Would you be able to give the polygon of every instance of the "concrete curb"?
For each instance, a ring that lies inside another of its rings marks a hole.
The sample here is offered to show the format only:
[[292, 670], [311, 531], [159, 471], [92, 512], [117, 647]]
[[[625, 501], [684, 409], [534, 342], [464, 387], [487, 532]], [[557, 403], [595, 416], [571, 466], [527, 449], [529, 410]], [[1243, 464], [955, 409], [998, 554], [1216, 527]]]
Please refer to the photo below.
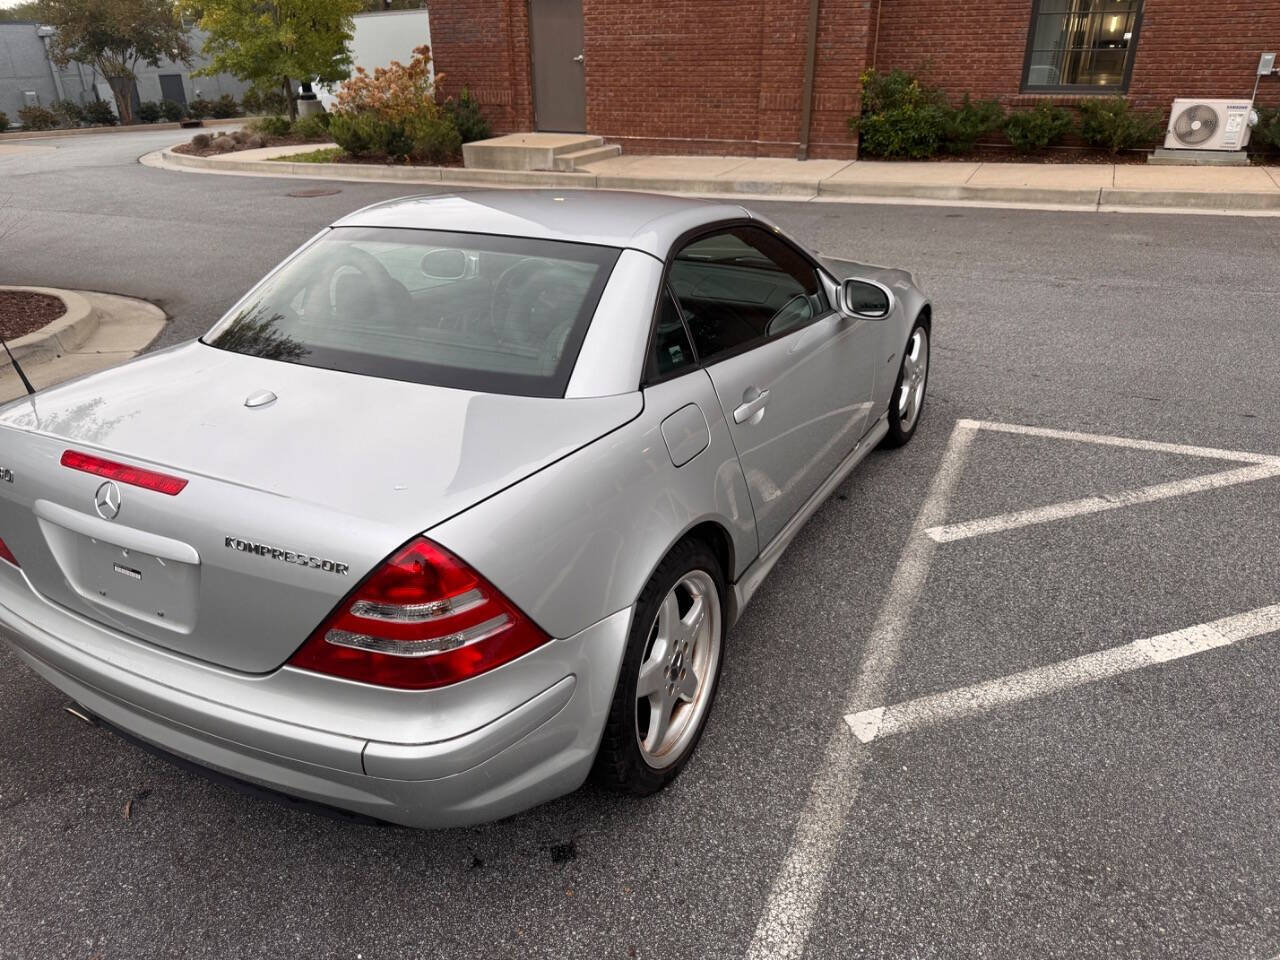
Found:
[[[0, 142], [15, 140], [54, 139], [74, 136], [132, 132], [148, 132], [187, 129], [198, 131], [198, 127], [184, 128], [177, 122], [163, 122], [165, 123], [87, 127], [71, 129], [60, 129], [40, 131], [28, 131], [22, 130], [0, 133]], [[241, 124], [257, 118], [253, 117], [239, 117], [235, 118], [206, 118], [203, 122], [204, 127], [219, 127]]]
[[1003, 206], [1011, 205], [1080, 211], [1119, 210], [1211, 212], [1268, 215], [1280, 212], [1280, 193], [1102, 188], [1059, 188], [887, 182], [833, 182], [831, 178], [760, 180], [634, 176], [585, 172], [519, 171], [439, 167], [366, 166], [357, 164], [317, 164], [270, 160], [235, 160], [231, 154], [213, 158], [174, 153], [171, 148], [145, 155], [140, 161], [151, 166], [211, 173], [288, 176], [308, 179], [526, 187], [554, 187], [651, 191], [711, 196], [733, 196], [843, 202], [911, 201]]
[[[46, 294], [61, 299], [67, 308], [60, 317], [31, 333], [10, 342], [8, 346], [19, 362], [42, 363], [79, 349], [97, 329], [100, 319], [97, 312], [83, 295], [73, 291], [31, 286], [0, 285], [0, 290], [14, 290]], [[0, 354], [0, 369], [11, 366], [6, 355]]]

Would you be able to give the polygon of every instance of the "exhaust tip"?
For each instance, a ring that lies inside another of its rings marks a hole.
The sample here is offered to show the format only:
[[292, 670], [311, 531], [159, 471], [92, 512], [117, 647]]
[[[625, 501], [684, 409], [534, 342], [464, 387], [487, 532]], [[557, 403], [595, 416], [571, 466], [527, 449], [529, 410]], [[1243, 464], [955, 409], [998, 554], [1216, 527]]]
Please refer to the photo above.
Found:
[[64, 711], [91, 726], [96, 726], [96, 721], [93, 716], [78, 704], [72, 704], [64, 707]]

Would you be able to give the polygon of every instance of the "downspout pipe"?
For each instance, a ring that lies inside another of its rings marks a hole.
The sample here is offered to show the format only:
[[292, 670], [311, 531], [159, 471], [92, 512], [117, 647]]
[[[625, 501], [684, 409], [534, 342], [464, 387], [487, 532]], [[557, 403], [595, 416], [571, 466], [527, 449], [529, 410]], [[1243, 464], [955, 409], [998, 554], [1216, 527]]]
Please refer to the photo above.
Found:
[[804, 160], [808, 159], [816, 62], [816, 48], [819, 20], [819, 0], [809, 0], [808, 22], [802, 103], [800, 142], [797, 152], [797, 159]]

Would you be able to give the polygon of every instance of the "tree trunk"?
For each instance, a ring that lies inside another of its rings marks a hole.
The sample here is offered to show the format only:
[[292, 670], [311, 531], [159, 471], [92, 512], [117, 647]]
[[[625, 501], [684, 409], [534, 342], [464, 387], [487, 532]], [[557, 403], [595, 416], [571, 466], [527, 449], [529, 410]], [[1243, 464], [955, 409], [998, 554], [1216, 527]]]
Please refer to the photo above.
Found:
[[108, 82], [112, 91], [121, 125], [131, 124], [133, 120], [132, 109], [132, 94], [136, 78], [131, 74], [123, 76], [108, 77]]
[[288, 76], [282, 77], [283, 90], [286, 100], [289, 118], [292, 123], [297, 120], [297, 106], [292, 85]]

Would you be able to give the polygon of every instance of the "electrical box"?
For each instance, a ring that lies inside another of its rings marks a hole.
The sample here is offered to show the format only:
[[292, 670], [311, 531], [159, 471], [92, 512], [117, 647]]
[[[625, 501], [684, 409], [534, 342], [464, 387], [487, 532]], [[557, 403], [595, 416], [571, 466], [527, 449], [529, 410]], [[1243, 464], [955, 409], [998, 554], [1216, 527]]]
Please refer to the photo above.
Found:
[[1261, 55], [1258, 67], [1257, 74], [1260, 76], [1268, 75], [1275, 70], [1276, 52], [1266, 52]]

